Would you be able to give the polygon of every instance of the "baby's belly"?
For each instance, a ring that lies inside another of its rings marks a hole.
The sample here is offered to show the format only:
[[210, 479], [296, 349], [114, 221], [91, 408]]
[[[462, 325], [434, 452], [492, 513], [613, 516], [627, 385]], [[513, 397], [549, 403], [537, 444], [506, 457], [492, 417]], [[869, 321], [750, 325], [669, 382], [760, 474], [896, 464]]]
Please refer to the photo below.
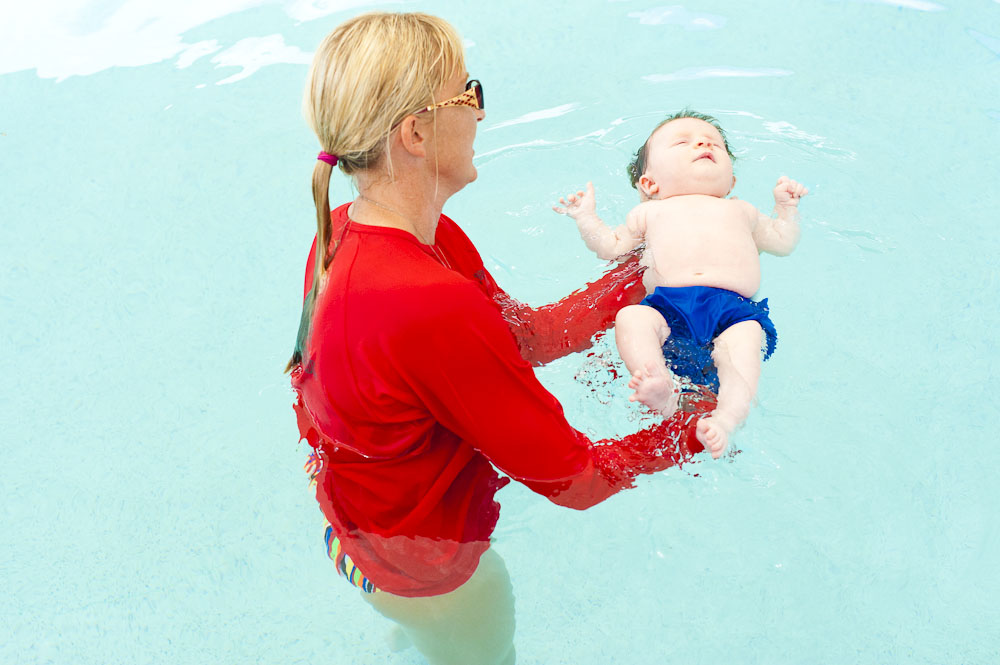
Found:
[[676, 269], [662, 273], [654, 267], [649, 266], [643, 275], [643, 283], [648, 293], [652, 293], [656, 287], [671, 287], [704, 286], [726, 289], [740, 294], [748, 298], [752, 297], [760, 287], [760, 276], [759, 269], [739, 270], [714, 268], [694, 269]]

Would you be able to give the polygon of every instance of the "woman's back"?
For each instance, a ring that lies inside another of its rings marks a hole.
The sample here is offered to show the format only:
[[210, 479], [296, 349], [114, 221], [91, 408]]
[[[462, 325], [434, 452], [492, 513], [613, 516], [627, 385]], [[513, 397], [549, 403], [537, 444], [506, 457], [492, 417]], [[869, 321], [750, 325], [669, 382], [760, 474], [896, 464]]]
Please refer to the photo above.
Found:
[[[338, 532], [356, 538], [343, 546], [365, 572], [386, 587], [387, 569], [408, 570], [399, 580], [409, 587], [387, 589], [402, 594], [415, 591], [440, 593], [465, 581], [485, 547], [499, 514], [493, 494], [508, 481], [499, 478], [489, 460], [511, 475], [528, 480], [562, 480], [586, 467], [588, 452], [564, 419], [560, 405], [537, 381], [490, 296], [497, 289], [471, 242], [454, 222], [442, 216], [435, 247], [424, 245], [403, 230], [350, 223], [327, 273], [327, 281], [316, 304], [311, 336], [292, 382], [301, 395], [300, 416], [313, 426], [323, 461], [318, 490], [326, 515]], [[346, 206], [334, 211], [334, 229], [347, 222]], [[435, 556], [413, 556], [412, 547], [435, 549]], [[522, 420], [511, 422], [510, 413], [522, 413]], [[425, 561], [433, 561], [438, 569], [425, 569]]]

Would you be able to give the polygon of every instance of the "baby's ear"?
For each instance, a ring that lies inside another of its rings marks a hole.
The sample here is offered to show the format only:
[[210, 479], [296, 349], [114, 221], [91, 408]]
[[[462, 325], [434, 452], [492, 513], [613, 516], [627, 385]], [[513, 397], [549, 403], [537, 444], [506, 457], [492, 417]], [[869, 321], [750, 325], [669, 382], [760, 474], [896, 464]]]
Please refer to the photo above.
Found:
[[653, 199], [655, 194], [659, 191], [659, 187], [657, 183], [651, 179], [648, 175], [644, 174], [639, 178], [637, 185], [641, 194], [642, 194], [648, 199]]

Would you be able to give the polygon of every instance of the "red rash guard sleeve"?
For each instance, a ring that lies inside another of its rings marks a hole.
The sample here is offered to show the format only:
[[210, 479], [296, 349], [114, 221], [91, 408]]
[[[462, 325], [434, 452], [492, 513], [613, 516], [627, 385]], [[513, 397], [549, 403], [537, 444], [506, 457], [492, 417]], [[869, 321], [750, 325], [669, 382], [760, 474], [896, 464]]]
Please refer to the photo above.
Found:
[[[665, 469], [696, 451], [687, 447], [693, 439], [694, 418], [682, 413], [663, 424], [617, 440], [594, 443], [567, 423], [561, 405], [538, 381], [528, 362], [522, 359], [502, 317], [477, 288], [469, 284], [438, 300], [439, 306], [409, 310], [401, 314], [410, 322], [404, 338], [413, 341], [414, 347], [402, 357], [408, 358], [405, 368], [399, 368], [407, 382], [436, 420], [472, 445], [503, 472], [561, 505], [582, 510], [629, 486], [636, 475]], [[462, 322], [455, 327], [444, 322]]]
[[586, 439], [567, 424], [559, 402], [541, 386], [529, 364], [522, 359], [510, 331], [494, 305], [471, 283], [453, 285], [445, 296], [438, 292], [432, 308], [421, 298], [413, 298], [416, 305], [399, 314], [407, 323], [403, 342], [414, 345], [410, 352], [396, 351], [396, 357], [407, 357], [406, 366], [398, 368], [404, 380], [437, 421], [482, 452], [500, 470], [518, 480], [560, 481], [576, 476], [584, 470], [589, 458]]
[[606, 330], [613, 325], [617, 312], [624, 306], [637, 303], [646, 295], [641, 279], [642, 269], [634, 253], [627, 260], [608, 271], [604, 276], [554, 303], [534, 308], [516, 300], [497, 286], [493, 298], [503, 308], [503, 315], [516, 339], [523, 357], [534, 366], [543, 365], [563, 356], [590, 348], [592, 336], [597, 332]]

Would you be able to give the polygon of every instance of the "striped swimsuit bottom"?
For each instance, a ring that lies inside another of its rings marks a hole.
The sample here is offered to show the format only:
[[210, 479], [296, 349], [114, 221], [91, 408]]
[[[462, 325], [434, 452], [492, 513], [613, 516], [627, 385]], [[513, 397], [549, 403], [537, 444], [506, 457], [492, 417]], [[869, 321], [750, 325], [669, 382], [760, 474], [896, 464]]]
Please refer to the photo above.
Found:
[[[331, 525], [327, 522], [325, 530], [324, 540], [328, 556], [335, 564], [339, 573], [352, 585], [366, 593], [374, 593], [380, 591], [356, 566], [350, 556], [342, 551], [340, 540], [335, 535]], [[303, 468], [309, 476], [310, 486], [315, 486], [317, 477], [321, 467], [321, 458], [312, 452]]]

